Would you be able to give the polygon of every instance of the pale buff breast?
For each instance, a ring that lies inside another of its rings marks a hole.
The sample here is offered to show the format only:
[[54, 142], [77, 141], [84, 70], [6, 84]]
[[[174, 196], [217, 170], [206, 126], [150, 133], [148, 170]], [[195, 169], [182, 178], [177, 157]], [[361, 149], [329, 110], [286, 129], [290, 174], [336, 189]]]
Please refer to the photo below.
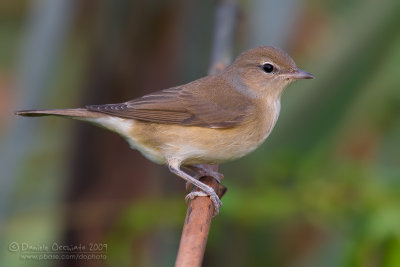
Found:
[[91, 121], [108, 129], [119, 133], [128, 141], [132, 148], [139, 150], [144, 156], [154, 162], [161, 164], [165, 164], [169, 159], [174, 158], [180, 160], [184, 164], [188, 164], [219, 163], [242, 157], [257, 148], [267, 137], [272, 130], [275, 124], [279, 114], [280, 103], [277, 100], [273, 109], [266, 109], [269, 105], [265, 105], [263, 109], [243, 124], [237, 127], [226, 129], [217, 129], [201, 127], [186, 126], [152, 123], [113, 117], [105, 117], [97, 119]]

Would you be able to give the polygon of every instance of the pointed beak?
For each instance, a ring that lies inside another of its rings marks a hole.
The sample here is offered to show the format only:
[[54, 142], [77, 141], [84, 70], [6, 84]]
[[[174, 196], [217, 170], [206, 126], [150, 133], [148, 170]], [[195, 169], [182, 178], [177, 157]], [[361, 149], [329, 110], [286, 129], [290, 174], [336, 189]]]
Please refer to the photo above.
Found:
[[284, 74], [286, 78], [297, 79], [313, 79], [314, 77], [311, 73], [304, 71], [298, 68], [294, 71], [289, 73]]

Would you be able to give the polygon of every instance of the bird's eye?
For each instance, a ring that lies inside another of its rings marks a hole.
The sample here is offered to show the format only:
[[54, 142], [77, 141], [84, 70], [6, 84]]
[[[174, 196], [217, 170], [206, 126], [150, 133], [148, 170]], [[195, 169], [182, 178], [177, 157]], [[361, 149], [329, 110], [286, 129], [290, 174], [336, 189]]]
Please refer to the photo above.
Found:
[[268, 63], [264, 63], [262, 66], [262, 68], [266, 73], [270, 73], [274, 71], [274, 66], [272, 64]]

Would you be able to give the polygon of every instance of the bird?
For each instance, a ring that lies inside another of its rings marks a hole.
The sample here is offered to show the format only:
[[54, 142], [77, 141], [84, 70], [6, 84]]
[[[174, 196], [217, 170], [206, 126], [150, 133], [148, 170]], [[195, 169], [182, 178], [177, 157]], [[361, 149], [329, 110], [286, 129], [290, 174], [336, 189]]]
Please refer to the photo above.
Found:
[[286, 52], [278, 48], [270, 46], [260, 46], [243, 52], [232, 63], [219, 73], [206, 76], [186, 84], [151, 93], [126, 102], [114, 104], [88, 105], [83, 108], [61, 109], [25, 110], [15, 111], [16, 115], [32, 117], [52, 115], [76, 119], [89, 122], [115, 132], [125, 138], [131, 147], [139, 151], [149, 160], [159, 164], [167, 165], [170, 171], [202, 190], [187, 194], [186, 200], [201, 196], [209, 196], [214, 206], [214, 215], [218, 214], [222, 203], [214, 189], [198, 180], [199, 176], [188, 173], [187, 168], [204, 175], [212, 176], [220, 182], [221, 173], [202, 167], [202, 164], [218, 164], [237, 159], [247, 155], [261, 145], [273, 130], [279, 116], [281, 105], [281, 95], [287, 86], [296, 80], [315, 78], [311, 73], [301, 70]]

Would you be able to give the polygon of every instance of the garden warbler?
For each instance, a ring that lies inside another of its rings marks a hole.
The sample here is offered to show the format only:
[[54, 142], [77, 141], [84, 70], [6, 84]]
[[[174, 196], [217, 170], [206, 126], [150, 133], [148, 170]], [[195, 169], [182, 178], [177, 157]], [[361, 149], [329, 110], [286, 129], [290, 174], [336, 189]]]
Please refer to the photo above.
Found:
[[220, 73], [204, 77], [187, 84], [155, 92], [127, 102], [117, 104], [91, 105], [82, 108], [72, 109], [26, 110], [15, 112], [19, 116], [35, 116], [56, 115], [90, 122], [116, 132], [126, 139], [132, 148], [139, 150], [145, 157], [154, 162], [168, 165], [170, 171], [203, 191], [190, 193], [186, 198], [192, 199], [196, 196], [210, 196], [217, 214], [222, 203], [213, 189], [185, 171], [185, 166], [203, 175], [210, 175], [218, 179], [220, 174], [201, 167], [201, 164], [216, 164], [242, 157], [257, 148], [269, 135], [277, 121], [280, 110], [280, 101], [283, 90], [292, 82], [298, 79], [311, 79], [313, 75], [298, 68], [292, 58], [283, 50], [268, 46], [264, 46], [245, 51], [229, 66]]

